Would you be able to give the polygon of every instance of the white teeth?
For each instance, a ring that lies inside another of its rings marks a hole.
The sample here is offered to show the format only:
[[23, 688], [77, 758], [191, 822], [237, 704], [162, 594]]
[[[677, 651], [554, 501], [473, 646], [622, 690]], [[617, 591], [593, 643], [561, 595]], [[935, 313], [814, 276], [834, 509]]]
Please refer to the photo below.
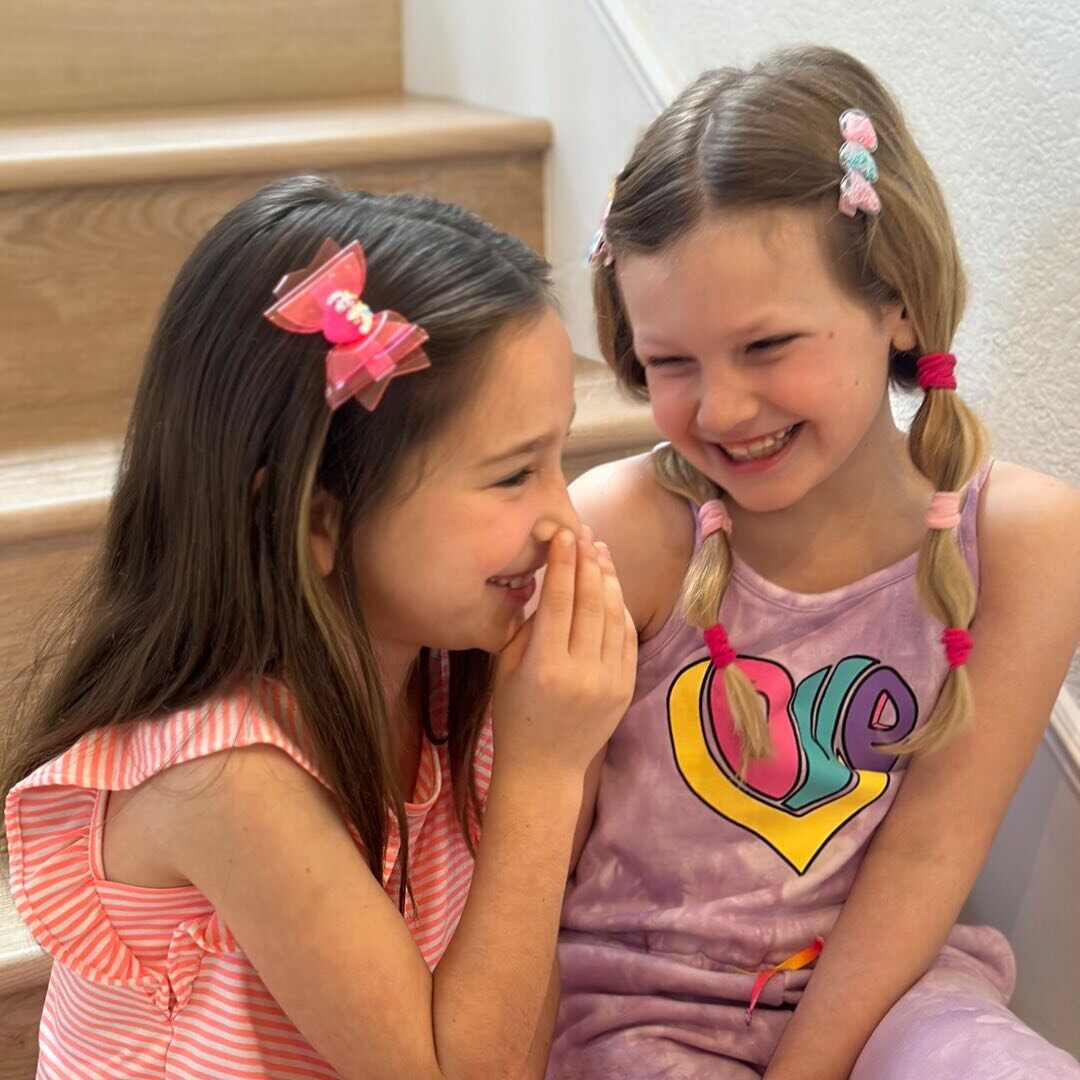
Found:
[[737, 461], [745, 461], [769, 456], [775, 453], [789, 441], [797, 425], [792, 425], [781, 432], [737, 447], [728, 447], [720, 444], [728, 456]]
[[533, 574], [508, 578], [502, 578], [498, 577], [489, 579], [492, 583], [513, 590], [522, 589], [532, 580]]

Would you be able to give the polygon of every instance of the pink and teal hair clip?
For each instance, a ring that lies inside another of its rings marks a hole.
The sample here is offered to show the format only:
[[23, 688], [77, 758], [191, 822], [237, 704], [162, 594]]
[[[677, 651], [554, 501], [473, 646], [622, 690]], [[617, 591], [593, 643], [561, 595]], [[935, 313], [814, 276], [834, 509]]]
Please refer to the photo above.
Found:
[[879, 214], [881, 209], [880, 199], [873, 185], [878, 179], [878, 170], [873, 155], [879, 144], [874, 127], [867, 114], [857, 109], [847, 109], [839, 116], [839, 125], [843, 140], [839, 153], [839, 161], [845, 173], [840, 183], [839, 211], [853, 218], [858, 211], [868, 214]]

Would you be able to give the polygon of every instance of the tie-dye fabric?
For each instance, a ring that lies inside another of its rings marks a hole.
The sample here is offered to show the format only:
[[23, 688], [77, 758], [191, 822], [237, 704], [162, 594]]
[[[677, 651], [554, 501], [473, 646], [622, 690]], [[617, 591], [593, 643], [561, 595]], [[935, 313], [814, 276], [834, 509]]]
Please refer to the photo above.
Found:
[[[566, 900], [559, 951], [564, 989], [548, 1080], [755, 1076], [765, 1067], [812, 972], [806, 969], [780, 972], [767, 983], [748, 1027], [745, 1014], [756, 974], [829, 935], [874, 832], [896, 797], [907, 762], [887, 747], [913, 730], [932, 708], [947, 670], [938, 625], [925, 613], [916, 594], [914, 555], [853, 584], [817, 595], [795, 594], [770, 583], [738, 559], [720, 613], [744, 669], [767, 700], [775, 758], [749, 768], [744, 786], [737, 783], [738, 750], [724, 695], [699, 632], [676, 615], [641, 648], [635, 697], [607, 750], [595, 821]], [[993, 928], [955, 927], [928, 977], [909, 992], [921, 1031], [925, 1024], [917, 1003], [937, 998], [955, 984], [997, 1024], [971, 1025], [959, 1008], [942, 1040], [970, 1030], [973, 1042], [1015, 1031], [1046, 1054], [1055, 1072], [1008, 1071], [919, 1070], [923, 1078], [1072, 1076], [1073, 1060], [1034, 1036], [1003, 1009], [1014, 981], [1014, 960], [1006, 940]], [[976, 510], [987, 467], [972, 484], [957, 537], [977, 583]], [[853, 1075], [887, 1077], [876, 1056], [874, 1069]], [[994, 1068], [1004, 1068], [1008, 1055], [993, 1054]], [[881, 933], [889, 934], [888, 911], [881, 911]], [[879, 1053], [876, 1037], [863, 1054]], [[934, 1005], [934, 1017], [953, 1015]]]

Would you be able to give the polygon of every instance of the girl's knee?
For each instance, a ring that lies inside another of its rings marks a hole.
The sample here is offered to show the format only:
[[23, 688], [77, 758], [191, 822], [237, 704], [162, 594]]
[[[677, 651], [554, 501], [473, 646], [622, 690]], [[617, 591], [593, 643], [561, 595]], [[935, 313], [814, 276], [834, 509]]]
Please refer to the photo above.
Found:
[[1051, 1045], [1002, 1006], [978, 997], [935, 993], [924, 997], [908, 994], [886, 1016], [866, 1044], [852, 1072], [850, 1080], [904, 1080], [915, 1075], [925, 1080], [1080, 1080], [1080, 1065], [1071, 1055]]

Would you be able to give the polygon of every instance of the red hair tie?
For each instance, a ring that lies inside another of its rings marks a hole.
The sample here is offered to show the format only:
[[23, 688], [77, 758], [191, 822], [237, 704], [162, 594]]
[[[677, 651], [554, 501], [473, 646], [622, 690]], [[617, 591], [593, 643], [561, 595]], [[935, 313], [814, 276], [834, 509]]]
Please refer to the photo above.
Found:
[[704, 631], [704, 639], [709, 650], [712, 662], [719, 671], [736, 661], [736, 653], [730, 644], [725, 629], [719, 622]]
[[965, 665], [973, 647], [973, 638], [966, 629], [951, 627], [944, 630], [941, 640], [944, 645], [949, 667], [953, 669]]
[[917, 367], [920, 387], [924, 390], [937, 389], [955, 390], [957, 385], [954, 375], [956, 358], [953, 354], [945, 353], [925, 354], [917, 359]]

